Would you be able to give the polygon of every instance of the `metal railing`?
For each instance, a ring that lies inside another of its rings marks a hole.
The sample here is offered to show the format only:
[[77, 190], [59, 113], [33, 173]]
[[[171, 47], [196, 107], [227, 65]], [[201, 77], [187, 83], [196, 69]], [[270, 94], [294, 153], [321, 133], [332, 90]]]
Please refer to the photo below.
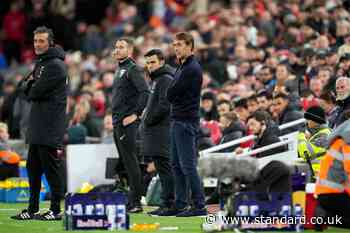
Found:
[[[202, 156], [206, 154], [222, 150], [223, 149], [248, 141], [256, 139], [256, 136], [254, 135], [250, 135], [242, 138], [236, 139], [210, 148], [203, 150], [199, 152], [199, 155]], [[303, 118], [290, 122], [289, 122], [280, 126], [279, 127], [280, 130], [283, 130], [300, 124], [305, 123], [305, 119]]]

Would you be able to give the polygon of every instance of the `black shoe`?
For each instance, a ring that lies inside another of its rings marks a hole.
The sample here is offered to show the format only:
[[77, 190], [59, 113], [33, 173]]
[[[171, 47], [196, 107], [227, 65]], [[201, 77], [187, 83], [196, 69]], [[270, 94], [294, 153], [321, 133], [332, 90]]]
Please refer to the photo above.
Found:
[[40, 217], [40, 211], [39, 211], [35, 213], [31, 213], [26, 209], [23, 210], [19, 213], [16, 215], [10, 217], [11, 219], [18, 220], [28, 220], [39, 219]]
[[165, 208], [161, 207], [158, 208], [152, 211], [146, 213], [149, 215], [157, 215], [161, 212], [164, 211]]
[[56, 213], [56, 214], [52, 211], [50, 210], [46, 212], [40, 216], [39, 220], [46, 221], [58, 221], [62, 220], [62, 214], [60, 213]]
[[128, 213], [142, 213], [143, 212], [143, 208], [140, 206], [135, 206], [133, 207], [129, 209], [128, 208]]
[[184, 212], [187, 209], [183, 208], [185, 209], [168, 208], [163, 209], [165, 210], [159, 212], [157, 215], [158, 216], [175, 216], [179, 214], [180, 213]]
[[207, 210], [204, 208], [199, 209], [197, 208], [192, 208], [187, 210], [186, 210], [176, 215], [176, 217], [192, 217], [199, 216], [197, 217], [206, 216], [207, 214]]

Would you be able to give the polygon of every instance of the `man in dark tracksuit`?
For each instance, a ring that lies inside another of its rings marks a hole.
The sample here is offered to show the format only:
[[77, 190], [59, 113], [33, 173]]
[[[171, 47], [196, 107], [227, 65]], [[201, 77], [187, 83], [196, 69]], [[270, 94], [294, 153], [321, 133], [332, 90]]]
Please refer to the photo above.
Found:
[[166, 65], [164, 56], [161, 50], [157, 49], [153, 49], [145, 54], [147, 70], [151, 79], [151, 94], [148, 100], [144, 115], [143, 114], [142, 131], [142, 155], [146, 157], [151, 157], [153, 161], [158, 174], [159, 174], [162, 190], [161, 196], [162, 204], [160, 208], [150, 212], [147, 214], [154, 215], [158, 215], [160, 212], [174, 207], [174, 185], [173, 176], [170, 163], [170, 136], [169, 132], [170, 124], [170, 104], [166, 97], [167, 90], [173, 78], [174, 71], [170, 66]]
[[[181, 65], [176, 71], [174, 79], [167, 92], [167, 97], [171, 105], [171, 117], [172, 119], [170, 131], [171, 139], [171, 156], [172, 164], [175, 180], [175, 210], [164, 212], [160, 215], [175, 215], [178, 217], [201, 216], [207, 214], [205, 206], [204, 194], [200, 178], [196, 169], [197, 163], [197, 139], [199, 131], [199, 114], [202, 78], [202, 71], [201, 67], [193, 54], [194, 44], [194, 38], [188, 33], [177, 33], [173, 43], [175, 53]], [[189, 204], [188, 199], [189, 190], [190, 190], [193, 203], [192, 208], [186, 210]]]
[[[27, 139], [29, 146], [27, 165], [30, 189], [30, 199], [28, 208], [12, 218], [19, 220], [39, 219], [44, 220], [60, 220], [61, 216], [60, 201], [63, 197], [64, 187], [63, 164], [61, 157], [63, 142], [63, 138], [66, 128], [66, 107], [68, 83], [68, 77], [67, 68], [64, 62], [64, 51], [58, 47], [54, 47], [52, 30], [45, 27], [38, 27], [34, 32], [34, 46], [35, 52], [38, 57], [33, 73], [20, 84], [19, 88], [22, 89], [28, 98], [32, 103], [29, 119], [29, 125]], [[42, 215], [39, 214], [39, 197], [41, 186], [41, 179], [43, 172], [46, 176], [52, 193], [50, 210]]]
[[128, 38], [121, 38], [116, 41], [113, 55], [119, 61], [119, 68], [116, 73], [115, 79], [113, 85], [112, 112], [114, 131], [114, 138], [121, 161], [127, 172], [129, 186], [130, 188], [128, 196], [128, 211], [131, 213], [136, 213], [144, 211], [141, 206], [142, 184], [141, 172], [138, 159], [136, 153], [136, 135], [138, 128], [140, 118], [147, 102], [148, 92], [148, 87], [143, 75], [143, 71], [139, 68], [131, 58], [131, 56], [133, 49], [133, 41]]

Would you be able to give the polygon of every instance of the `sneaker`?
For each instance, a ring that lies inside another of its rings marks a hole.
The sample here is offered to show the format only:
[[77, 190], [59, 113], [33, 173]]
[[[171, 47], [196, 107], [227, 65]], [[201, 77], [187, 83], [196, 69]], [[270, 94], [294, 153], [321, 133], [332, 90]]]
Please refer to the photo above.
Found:
[[164, 209], [157, 214], [157, 216], [175, 216], [180, 213], [185, 211], [187, 209], [182, 209], [170, 208], [166, 208]]
[[62, 220], [62, 214], [60, 213], [55, 214], [53, 211], [50, 210], [41, 215], [39, 220], [46, 221], [58, 221]]
[[128, 213], [142, 213], [143, 212], [143, 208], [140, 206], [133, 206], [135, 207], [130, 207], [132, 208], [128, 209]]
[[176, 217], [187, 217], [202, 216], [206, 216], [207, 214], [207, 210], [205, 208], [199, 209], [195, 208], [191, 208], [191, 209], [186, 210], [176, 215]]
[[19, 213], [16, 215], [10, 217], [11, 219], [18, 220], [28, 220], [39, 219], [40, 217], [40, 211], [39, 211], [35, 213], [31, 213], [26, 209], [23, 210]]

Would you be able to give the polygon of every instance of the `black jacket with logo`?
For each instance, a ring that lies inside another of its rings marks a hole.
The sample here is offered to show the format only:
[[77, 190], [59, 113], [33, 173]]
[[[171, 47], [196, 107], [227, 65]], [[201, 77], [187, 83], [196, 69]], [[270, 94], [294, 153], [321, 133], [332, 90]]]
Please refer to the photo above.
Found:
[[173, 78], [174, 71], [169, 65], [165, 65], [154, 72], [149, 75], [152, 81], [151, 88], [151, 94], [148, 100], [145, 112], [143, 117], [142, 138], [143, 144], [142, 142], [141, 151], [144, 156], [169, 156], [170, 152], [170, 136], [169, 132], [170, 124], [170, 104], [166, 97], [166, 93], [169, 86]]
[[21, 88], [32, 103], [29, 119], [29, 124], [27, 136], [27, 142], [30, 144], [44, 145], [56, 148], [62, 147], [63, 143], [63, 137], [67, 127], [66, 114], [66, 110], [68, 86], [68, 75], [67, 68], [64, 62], [65, 53], [60, 47], [50, 47], [46, 53], [39, 55], [33, 73], [34, 80], [30, 81], [25, 80], [19, 84]]
[[135, 63], [130, 57], [122, 62], [119, 63], [119, 68], [116, 72], [113, 87], [112, 107], [113, 123], [114, 126], [122, 122], [123, 119], [128, 116], [134, 114], [141, 116], [142, 112], [145, 107], [147, 102], [148, 92], [148, 87], [143, 75], [143, 71]]

